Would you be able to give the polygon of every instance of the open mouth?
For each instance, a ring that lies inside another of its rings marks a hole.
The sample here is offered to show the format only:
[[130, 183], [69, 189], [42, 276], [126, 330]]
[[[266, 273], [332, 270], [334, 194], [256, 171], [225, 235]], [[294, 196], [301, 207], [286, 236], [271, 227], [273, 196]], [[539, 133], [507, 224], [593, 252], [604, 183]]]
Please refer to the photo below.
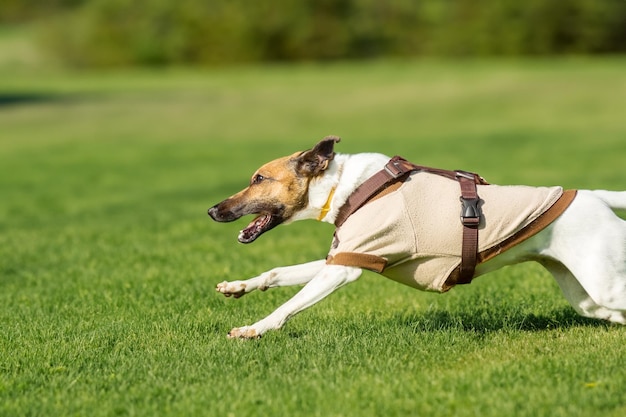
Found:
[[275, 222], [271, 221], [274, 219], [272, 215], [268, 214], [262, 214], [257, 217], [244, 229], [240, 232], [238, 237], [238, 241], [242, 243], [250, 243], [257, 239], [261, 234], [273, 227]]

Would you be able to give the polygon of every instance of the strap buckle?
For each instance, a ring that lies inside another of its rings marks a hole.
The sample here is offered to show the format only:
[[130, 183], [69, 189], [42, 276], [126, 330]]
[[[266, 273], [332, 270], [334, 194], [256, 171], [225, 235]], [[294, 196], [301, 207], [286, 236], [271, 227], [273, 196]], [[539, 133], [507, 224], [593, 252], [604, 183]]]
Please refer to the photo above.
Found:
[[474, 181], [476, 180], [476, 174], [475, 174], [471, 172], [460, 170], [456, 170], [455, 173], [457, 178], [461, 178], [460, 177], [468, 179]]
[[468, 179], [475, 182], [477, 184], [484, 185], [488, 185], [489, 183], [481, 176], [475, 173], [461, 170], [456, 170], [454, 172], [456, 176], [457, 180], [461, 178]]
[[461, 196], [460, 199], [462, 206], [460, 217], [463, 226], [477, 228], [480, 222], [481, 215], [481, 211], [479, 206], [480, 198], [466, 198]]
[[402, 163], [404, 161], [401, 157], [396, 156], [387, 163], [384, 168], [385, 172], [393, 179], [397, 179], [409, 171], [404, 167]]

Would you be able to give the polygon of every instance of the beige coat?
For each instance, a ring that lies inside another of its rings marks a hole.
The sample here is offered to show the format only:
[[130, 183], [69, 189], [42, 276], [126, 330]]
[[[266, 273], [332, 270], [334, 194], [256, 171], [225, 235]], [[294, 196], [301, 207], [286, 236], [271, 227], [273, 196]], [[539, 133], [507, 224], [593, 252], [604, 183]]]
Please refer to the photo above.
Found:
[[[391, 279], [419, 289], [434, 291], [448, 290], [446, 280], [461, 263], [462, 227], [459, 217], [461, 208], [459, 183], [441, 176], [419, 172], [411, 175], [399, 189], [362, 207], [350, 216], [341, 227], [336, 230], [335, 240], [328, 256], [328, 264], [352, 264], [342, 262], [338, 254], [355, 253], [383, 258], [387, 262], [378, 272]], [[530, 224], [555, 203], [563, 193], [562, 187], [544, 187], [477, 185], [483, 215], [479, 229], [479, 252], [495, 247]]]

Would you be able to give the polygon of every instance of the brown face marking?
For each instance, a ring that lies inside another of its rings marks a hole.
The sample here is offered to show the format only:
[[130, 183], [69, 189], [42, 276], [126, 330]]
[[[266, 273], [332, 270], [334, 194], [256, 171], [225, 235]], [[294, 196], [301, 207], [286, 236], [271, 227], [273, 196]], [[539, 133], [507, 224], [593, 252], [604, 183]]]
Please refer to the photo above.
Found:
[[[252, 199], [269, 203], [270, 205], [274, 205], [278, 204], [284, 207], [285, 213], [290, 217], [298, 210], [306, 206], [308, 194], [308, 186], [311, 178], [300, 175], [297, 171], [298, 159], [300, 153], [296, 153], [290, 156], [278, 159], [268, 163], [263, 166], [253, 175], [251, 183], [247, 190]], [[258, 174], [263, 178], [259, 180]]]
[[307, 190], [310, 178], [301, 176], [297, 172], [299, 152], [290, 156], [277, 159], [262, 166], [252, 175], [249, 186], [209, 210], [211, 217], [217, 221], [232, 221], [249, 214], [260, 214], [239, 236], [240, 243], [249, 243], [253, 241], [264, 232], [287, 220], [296, 212], [306, 206], [308, 194]]
[[310, 151], [298, 152], [292, 155], [274, 160], [264, 165], [253, 174], [248, 187], [211, 208], [208, 213], [215, 221], [226, 222], [233, 221], [245, 215], [252, 214], [260, 214], [239, 234], [239, 241], [243, 243], [250, 243], [266, 231], [289, 219], [298, 211], [305, 207], [308, 202], [308, 188], [311, 178], [322, 174], [334, 156], [332, 148], [339, 138], [327, 137]]

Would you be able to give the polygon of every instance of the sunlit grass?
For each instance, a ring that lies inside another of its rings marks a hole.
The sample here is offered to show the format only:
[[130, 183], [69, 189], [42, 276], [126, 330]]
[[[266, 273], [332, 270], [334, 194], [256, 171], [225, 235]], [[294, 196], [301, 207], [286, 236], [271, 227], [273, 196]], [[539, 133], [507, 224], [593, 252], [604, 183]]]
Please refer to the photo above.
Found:
[[626, 102], [626, 62], [620, 59], [599, 61], [443, 62], [408, 62], [153, 72], [52, 74], [2, 73], [0, 83], [0, 191], [0, 415], [296, 415], [621, 416], [626, 411], [623, 393], [626, 386], [624, 328], [577, 317], [550, 276], [535, 264], [505, 269], [444, 295], [416, 292], [370, 273], [289, 322], [284, 329], [252, 342], [226, 340], [229, 329], [263, 318], [297, 291], [297, 287], [251, 294], [237, 301], [220, 297], [213, 289], [218, 281], [248, 277], [275, 266], [324, 258], [333, 232], [330, 226], [308, 222], [278, 228], [247, 247], [235, 242], [244, 221], [221, 225], [208, 220], [205, 209], [244, 186], [253, 170], [264, 161], [309, 147], [326, 134], [342, 135], [339, 152], [377, 151], [402, 155], [419, 164], [476, 170], [495, 183], [563, 184], [568, 187], [625, 189], [626, 128], [622, 117]]

